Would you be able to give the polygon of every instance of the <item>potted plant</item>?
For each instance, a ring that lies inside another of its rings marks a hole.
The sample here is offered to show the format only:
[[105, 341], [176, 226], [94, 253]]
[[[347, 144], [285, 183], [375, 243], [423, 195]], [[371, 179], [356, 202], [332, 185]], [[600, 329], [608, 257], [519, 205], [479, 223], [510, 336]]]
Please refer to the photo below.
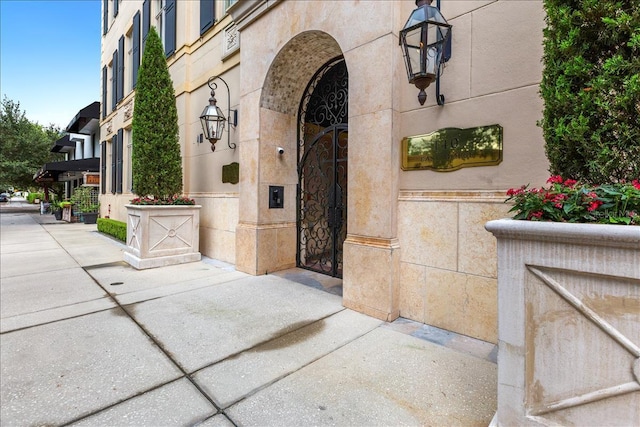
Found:
[[199, 207], [192, 199], [182, 196], [182, 162], [179, 143], [177, 111], [173, 84], [170, 77], [160, 39], [153, 26], [148, 35], [137, 81], [132, 126], [132, 160], [133, 192], [138, 196], [127, 205], [127, 247], [123, 259], [136, 268], [141, 269], [200, 260], [199, 243]]
[[96, 190], [92, 187], [79, 187], [74, 190], [71, 199], [76, 212], [81, 217], [81, 221], [87, 224], [96, 224], [99, 210], [99, 205], [97, 202], [98, 195]]
[[640, 45], [637, 41], [640, 16], [632, 2], [606, 0], [576, 3], [568, 0], [544, 0], [547, 24], [544, 32], [544, 66], [541, 91], [544, 102], [542, 126], [552, 175], [546, 188], [521, 187], [509, 190], [507, 202], [513, 203], [514, 219], [491, 221], [485, 227], [496, 236], [498, 248], [498, 410], [491, 425], [640, 425], [640, 333], [640, 162], [640, 60]]
[[51, 205], [52, 212], [56, 220], [60, 221], [62, 218], [63, 211], [62, 210], [62, 202], [53, 202]]

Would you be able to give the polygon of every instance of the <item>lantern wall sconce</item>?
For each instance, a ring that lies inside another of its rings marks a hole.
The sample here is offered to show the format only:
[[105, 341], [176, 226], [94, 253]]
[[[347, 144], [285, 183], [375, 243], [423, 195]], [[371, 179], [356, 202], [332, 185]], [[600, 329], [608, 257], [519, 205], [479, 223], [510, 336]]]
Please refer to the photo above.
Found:
[[409, 83], [414, 84], [420, 91], [418, 97], [420, 105], [424, 105], [427, 98], [425, 90], [432, 82], [436, 81], [436, 96], [438, 105], [444, 105], [444, 96], [440, 94], [440, 87], [439, 80], [443, 64], [451, 58], [451, 27], [439, 11], [440, 0], [437, 0], [437, 6], [431, 6], [432, 0], [415, 0], [417, 8], [413, 11], [399, 35], [399, 43], [403, 52]]
[[[217, 101], [215, 97], [215, 91], [218, 85], [213, 81], [217, 79], [223, 82], [226, 87], [228, 96], [228, 119], [230, 127], [237, 127], [237, 110], [230, 109], [230, 91], [226, 81], [219, 76], [213, 76], [208, 79], [208, 85], [211, 90], [211, 95], [209, 99], [209, 105], [207, 105], [200, 116], [200, 120], [205, 138], [211, 143], [211, 150], [215, 152], [215, 143], [221, 139], [227, 119], [220, 108], [217, 105]], [[227, 129], [228, 143], [228, 147], [232, 149], [236, 149], [236, 144], [230, 142], [230, 129]]]

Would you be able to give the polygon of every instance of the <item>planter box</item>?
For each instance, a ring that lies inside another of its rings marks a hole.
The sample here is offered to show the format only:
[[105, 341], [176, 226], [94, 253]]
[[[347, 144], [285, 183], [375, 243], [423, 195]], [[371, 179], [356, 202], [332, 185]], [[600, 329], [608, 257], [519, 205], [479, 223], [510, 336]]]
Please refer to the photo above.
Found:
[[83, 218], [83, 223], [88, 224], [96, 224], [97, 222], [98, 213], [96, 212], [94, 213], [84, 213], [82, 214]]
[[127, 211], [127, 247], [124, 254], [124, 260], [137, 269], [143, 269], [190, 262], [198, 261], [202, 258], [199, 249], [199, 211], [202, 206], [196, 205], [157, 206], [143, 205], [126, 205]]
[[496, 236], [498, 243], [498, 410], [491, 425], [507, 426], [516, 425], [640, 425], [640, 293], [640, 226], [553, 223], [509, 220], [488, 221], [485, 228]]

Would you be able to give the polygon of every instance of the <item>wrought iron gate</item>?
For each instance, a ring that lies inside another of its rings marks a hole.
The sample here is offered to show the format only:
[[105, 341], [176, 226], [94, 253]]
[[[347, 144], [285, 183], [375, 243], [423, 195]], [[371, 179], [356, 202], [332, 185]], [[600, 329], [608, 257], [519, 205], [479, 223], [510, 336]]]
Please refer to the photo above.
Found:
[[348, 136], [347, 118], [348, 92], [348, 75], [344, 59], [340, 57], [331, 61], [321, 68], [308, 85], [302, 100], [299, 112], [298, 147], [298, 206], [297, 223], [298, 243], [297, 266], [337, 277], [342, 277], [343, 261], [343, 243], [346, 237], [347, 215], [347, 170]]

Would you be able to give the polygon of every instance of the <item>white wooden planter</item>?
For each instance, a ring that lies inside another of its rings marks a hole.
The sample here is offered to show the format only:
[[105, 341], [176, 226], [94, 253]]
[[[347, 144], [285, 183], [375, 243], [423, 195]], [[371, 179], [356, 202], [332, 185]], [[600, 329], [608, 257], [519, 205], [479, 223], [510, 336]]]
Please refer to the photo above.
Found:
[[640, 226], [554, 223], [508, 220], [489, 221], [485, 228], [496, 236], [498, 244], [498, 409], [492, 425], [504, 426], [545, 425], [623, 426], [640, 425]]
[[124, 260], [137, 269], [143, 269], [197, 261], [201, 259], [201, 255], [199, 251], [199, 213], [201, 206], [197, 205], [174, 205], [166, 206], [144, 205], [126, 205], [127, 211], [127, 248], [124, 254]]

